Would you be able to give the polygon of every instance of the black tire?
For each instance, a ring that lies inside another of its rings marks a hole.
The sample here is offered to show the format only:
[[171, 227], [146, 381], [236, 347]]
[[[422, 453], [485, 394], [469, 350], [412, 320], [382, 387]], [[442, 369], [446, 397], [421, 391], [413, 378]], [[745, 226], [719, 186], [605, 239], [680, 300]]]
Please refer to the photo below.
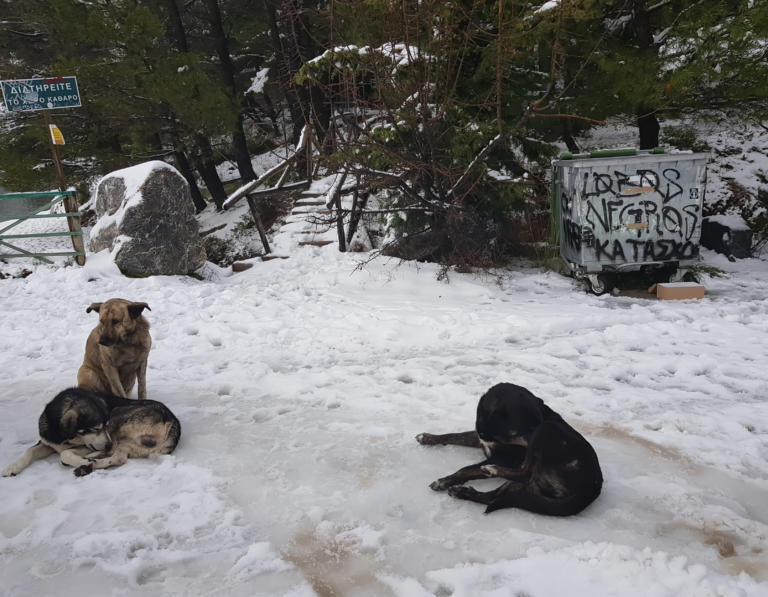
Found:
[[597, 284], [593, 283], [591, 279], [588, 278], [587, 280], [589, 291], [596, 296], [600, 296], [607, 293], [611, 291], [613, 286], [610, 280], [607, 275], [602, 274], [597, 275]]

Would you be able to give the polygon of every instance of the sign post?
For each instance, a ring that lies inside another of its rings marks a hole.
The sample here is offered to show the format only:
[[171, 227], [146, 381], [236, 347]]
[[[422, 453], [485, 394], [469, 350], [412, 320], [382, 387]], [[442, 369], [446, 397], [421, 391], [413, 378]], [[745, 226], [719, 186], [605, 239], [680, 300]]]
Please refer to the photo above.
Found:
[[[64, 175], [57, 147], [64, 144], [60, 129], [51, 123], [50, 109], [81, 107], [81, 102], [76, 77], [45, 78], [0, 81], [7, 110], [12, 113], [17, 112], [43, 111], [44, 119], [49, 135], [59, 188], [62, 192], [66, 190]], [[64, 201], [65, 210], [69, 213], [75, 213], [78, 208], [75, 198], [66, 194]], [[79, 218], [68, 215], [67, 220], [70, 232], [81, 232]], [[82, 235], [72, 235], [72, 241], [75, 251], [85, 253]], [[76, 260], [79, 265], [84, 265], [86, 257], [77, 255]]]

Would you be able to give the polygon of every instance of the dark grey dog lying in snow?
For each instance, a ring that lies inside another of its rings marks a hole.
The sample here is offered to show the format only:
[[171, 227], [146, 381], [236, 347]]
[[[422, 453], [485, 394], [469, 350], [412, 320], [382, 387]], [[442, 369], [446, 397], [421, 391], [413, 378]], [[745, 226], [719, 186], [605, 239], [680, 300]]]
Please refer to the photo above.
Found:
[[4, 477], [17, 475], [33, 462], [58, 452], [62, 463], [75, 467], [75, 476], [86, 475], [97, 469], [123, 465], [128, 458], [144, 458], [154, 453], [169, 454], [176, 448], [181, 432], [179, 421], [167, 407], [160, 402], [149, 400], [134, 400], [111, 395], [92, 392], [81, 388], [70, 388], [59, 393], [45, 408], [38, 421], [40, 441], [25, 451], [21, 457], [2, 472]]
[[[438, 435], [424, 433], [417, 436], [417, 442], [426, 445], [451, 444], [482, 448], [487, 459], [479, 463], [465, 467], [453, 474], [433, 482], [430, 487], [436, 491], [447, 490], [451, 496], [488, 505], [485, 513], [503, 508], [515, 507], [542, 514], [565, 516], [578, 514], [600, 495], [603, 479], [596, 453], [587, 440], [565, 422], [560, 415], [545, 405], [542, 400], [523, 387], [503, 382], [491, 388], [482, 396], [478, 404], [475, 431]], [[497, 476], [508, 481], [493, 491], [481, 492], [463, 484], [467, 481]]]

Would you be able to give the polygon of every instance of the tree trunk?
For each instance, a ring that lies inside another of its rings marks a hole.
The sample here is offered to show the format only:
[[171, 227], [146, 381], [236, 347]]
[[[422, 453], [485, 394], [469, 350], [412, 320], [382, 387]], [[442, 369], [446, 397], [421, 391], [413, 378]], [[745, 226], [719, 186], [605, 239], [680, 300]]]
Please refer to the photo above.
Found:
[[[646, 0], [632, 0], [631, 9], [635, 36], [639, 47], [643, 53], [650, 57], [653, 51], [653, 32]], [[658, 147], [660, 126], [654, 108], [641, 103], [636, 110], [640, 141], [640, 149], [651, 149]]]
[[640, 142], [640, 149], [652, 149], [659, 146], [659, 139], [660, 125], [656, 116], [655, 112], [647, 112], [641, 108], [638, 111], [638, 118], [637, 122], [639, 130]]
[[327, 147], [325, 140], [329, 128], [331, 117], [331, 108], [329, 100], [323, 91], [317, 87], [312, 87], [310, 91], [310, 99], [312, 106], [312, 113], [314, 117], [314, 128], [317, 138], [319, 147], [323, 148]]
[[635, 36], [639, 46], [643, 50], [647, 50], [653, 46], [653, 34], [650, 20], [650, 16], [647, 9], [647, 4], [646, 0], [633, 0], [631, 6], [633, 23]]
[[357, 230], [370, 195], [370, 192], [364, 191], [360, 194], [356, 188], [355, 193], [355, 197], [350, 215], [350, 220], [347, 233], [347, 244], [351, 244], [353, 238]]
[[[226, 197], [226, 193], [213, 163], [211, 146], [208, 139], [199, 134], [196, 137], [196, 153], [199, 155], [194, 158], [195, 164], [218, 209], [220, 209]], [[174, 143], [177, 147], [174, 151], [174, 156], [180, 171], [190, 186], [190, 191], [194, 207], [197, 213], [206, 208], [206, 203], [197, 184], [192, 167], [183, 148], [180, 148], [179, 134], [174, 124]], [[170, 25], [168, 35], [175, 44], [178, 53], [187, 53], [189, 49], [185, 30], [177, 2], [177, 0], [166, 0], [166, 5], [168, 9]], [[171, 111], [169, 116], [172, 123], [176, 122], [176, 115]]]
[[192, 199], [197, 214], [206, 208], [206, 203], [197, 184], [194, 172], [184, 151], [177, 149], [173, 153], [176, 164], [180, 172], [188, 182]]
[[[305, 116], [308, 122], [312, 122], [319, 148], [323, 147], [331, 116], [330, 103], [328, 98], [319, 86], [311, 86], [307, 90], [305, 85], [304, 92], [300, 97], [303, 101]], [[317, 4], [315, 0], [298, 0], [297, 5], [301, 8], [296, 16], [296, 24], [294, 28], [297, 34], [296, 42], [300, 61], [297, 67], [318, 56], [322, 52], [311, 32], [311, 24], [306, 16], [315, 9]]]
[[570, 118], [565, 117], [560, 119], [561, 121], [561, 137], [566, 144], [569, 151], [573, 153], [578, 153], [580, 149], [576, 141], [573, 136], [572, 127], [572, 123]]
[[196, 137], [196, 142], [199, 153], [195, 157], [195, 163], [196, 167], [211, 195], [212, 200], [216, 206], [217, 210], [223, 210], [223, 204], [227, 197], [226, 192], [218, 174], [213, 158], [213, 152], [209, 140], [203, 136], [198, 134]]
[[275, 135], [280, 135], [280, 130], [278, 126], [277, 114], [272, 101], [269, 95], [266, 92], [262, 94], [263, 98], [264, 106], [263, 110], [266, 114], [272, 124], [272, 128]]
[[276, 14], [275, 0], [263, 0], [268, 16], [273, 49], [279, 58], [279, 78], [294, 127], [292, 133], [292, 141], [294, 145], [298, 142], [302, 128], [306, 122], [293, 78], [294, 70], [291, 65], [291, 61], [284, 46]]
[[[300, 67], [308, 60], [316, 56], [314, 43], [309, 33], [309, 24], [303, 16], [303, 12], [312, 8], [299, 1], [290, 12], [286, 12], [285, 18], [292, 21], [286, 32], [281, 32], [276, 10], [276, 0], [263, 0], [268, 16], [273, 49], [279, 58], [280, 78], [293, 125], [292, 140], [294, 144], [298, 143], [303, 127], [312, 121], [312, 108], [314, 104], [319, 110], [326, 102], [323, 94], [313, 96], [306, 86], [297, 86], [293, 78]], [[318, 133], [318, 141], [323, 136], [330, 117], [330, 111], [327, 116], [319, 118], [323, 130]], [[297, 167], [301, 173], [306, 169], [306, 160], [300, 159], [297, 163]]]
[[176, 45], [179, 52], [184, 53], [188, 53], [188, 47], [185, 30], [183, 24], [176, 0], [166, 0], [166, 4], [168, 8], [170, 25], [172, 32], [168, 34], [176, 41]]
[[253, 197], [248, 196], [247, 199], [248, 205], [254, 220], [255, 225], [264, 249], [264, 254], [268, 254], [271, 253], [271, 249], [268, 240], [261, 218], [260, 212]]
[[237, 164], [242, 183], [258, 179], [253, 169], [244, 133], [242, 111], [242, 94], [238, 93], [238, 89], [235, 77], [235, 70], [229, 50], [229, 45], [223, 27], [221, 13], [218, 0], [206, 0], [210, 19], [211, 31], [221, 67], [221, 71], [225, 84], [229, 89], [229, 95], [238, 112], [235, 125], [232, 132], [233, 144]]

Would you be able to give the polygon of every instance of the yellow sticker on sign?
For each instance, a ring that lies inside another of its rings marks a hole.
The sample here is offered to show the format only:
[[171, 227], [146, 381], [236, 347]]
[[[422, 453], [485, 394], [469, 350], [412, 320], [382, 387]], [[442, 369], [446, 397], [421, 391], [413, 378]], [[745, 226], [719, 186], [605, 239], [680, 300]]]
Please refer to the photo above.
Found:
[[50, 124], [49, 126], [52, 142], [55, 145], [64, 145], [65, 143], [63, 135], [59, 128], [54, 124]]

